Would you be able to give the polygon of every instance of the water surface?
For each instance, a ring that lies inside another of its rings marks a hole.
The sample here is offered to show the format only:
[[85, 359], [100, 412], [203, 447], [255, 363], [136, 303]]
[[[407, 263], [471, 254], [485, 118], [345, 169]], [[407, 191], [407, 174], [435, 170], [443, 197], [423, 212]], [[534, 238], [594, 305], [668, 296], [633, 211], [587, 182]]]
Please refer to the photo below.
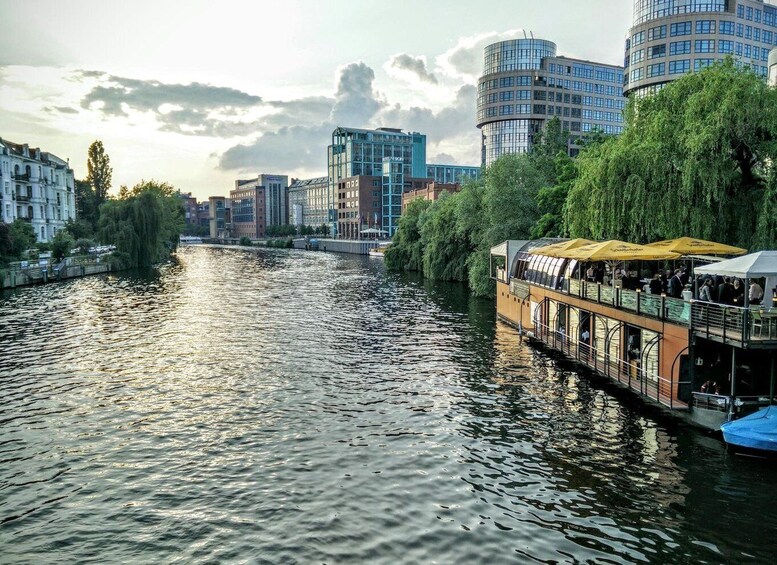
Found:
[[520, 341], [513, 330], [495, 322], [493, 302], [471, 299], [461, 285], [437, 284], [386, 272], [378, 259], [299, 251], [192, 248], [182, 248], [177, 261], [155, 271], [120, 273], [16, 290], [0, 298], [0, 562], [120, 562], [378, 563], [635, 562], [772, 562], [777, 548], [777, 466], [729, 454], [717, 438], [655, 417], [622, 394], [594, 382], [570, 364]]

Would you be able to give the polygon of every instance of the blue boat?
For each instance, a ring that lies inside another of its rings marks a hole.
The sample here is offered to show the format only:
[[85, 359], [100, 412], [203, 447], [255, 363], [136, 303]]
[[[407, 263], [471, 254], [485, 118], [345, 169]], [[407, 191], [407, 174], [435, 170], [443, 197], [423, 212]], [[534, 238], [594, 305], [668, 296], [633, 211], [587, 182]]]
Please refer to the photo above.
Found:
[[740, 419], [724, 423], [720, 427], [725, 440], [729, 445], [762, 451], [773, 452], [777, 453], [777, 406], [769, 406]]

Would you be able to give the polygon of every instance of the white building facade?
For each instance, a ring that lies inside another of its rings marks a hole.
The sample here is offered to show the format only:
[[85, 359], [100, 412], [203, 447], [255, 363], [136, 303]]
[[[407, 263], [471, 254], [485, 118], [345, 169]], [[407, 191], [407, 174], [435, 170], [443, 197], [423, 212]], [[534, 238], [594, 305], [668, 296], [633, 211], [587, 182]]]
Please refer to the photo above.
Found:
[[75, 186], [74, 173], [67, 162], [50, 153], [44, 152], [37, 148], [31, 148], [26, 144], [16, 144], [0, 138], [0, 219], [5, 223], [11, 223], [18, 219], [28, 222], [33, 226], [38, 242], [49, 242], [59, 230], [63, 228], [68, 220], [76, 218]]

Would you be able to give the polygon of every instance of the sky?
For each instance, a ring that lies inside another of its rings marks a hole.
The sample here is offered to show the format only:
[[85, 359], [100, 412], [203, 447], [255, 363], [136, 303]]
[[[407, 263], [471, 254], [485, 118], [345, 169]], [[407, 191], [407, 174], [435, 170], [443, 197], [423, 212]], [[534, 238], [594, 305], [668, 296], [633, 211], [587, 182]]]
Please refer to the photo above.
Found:
[[0, 138], [46, 150], [70, 161], [77, 179], [85, 177], [88, 146], [101, 139], [113, 165], [113, 191], [150, 179], [164, 181], [203, 200], [212, 195], [227, 195], [235, 180], [276, 173], [303, 179], [326, 175], [326, 149], [335, 126], [374, 128], [385, 126], [426, 133], [428, 162], [479, 165], [480, 136], [475, 124], [476, 87], [486, 44], [529, 34], [556, 42], [558, 55], [622, 65], [624, 39], [631, 20], [630, 0], [508, 0], [486, 3], [456, 0], [288, 0], [278, 1], [120, 0], [0, 0]]

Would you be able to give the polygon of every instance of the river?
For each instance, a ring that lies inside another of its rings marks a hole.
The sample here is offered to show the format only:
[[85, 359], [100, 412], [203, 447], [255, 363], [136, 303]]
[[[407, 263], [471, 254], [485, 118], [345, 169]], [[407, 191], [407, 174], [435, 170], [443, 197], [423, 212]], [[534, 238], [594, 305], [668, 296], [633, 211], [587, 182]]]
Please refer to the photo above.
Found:
[[777, 465], [729, 453], [718, 438], [653, 415], [619, 391], [590, 379], [571, 364], [519, 340], [515, 331], [495, 321], [493, 302], [470, 298], [462, 285], [434, 283], [386, 271], [379, 259], [300, 251], [189, 248], [180, 249], [177, 260], [154, 271], [117, 273], [21, 289], [0, 296], [0, 563], [122, 562], [376, 563], [675, 562], [772, 562], [777, 548]]

